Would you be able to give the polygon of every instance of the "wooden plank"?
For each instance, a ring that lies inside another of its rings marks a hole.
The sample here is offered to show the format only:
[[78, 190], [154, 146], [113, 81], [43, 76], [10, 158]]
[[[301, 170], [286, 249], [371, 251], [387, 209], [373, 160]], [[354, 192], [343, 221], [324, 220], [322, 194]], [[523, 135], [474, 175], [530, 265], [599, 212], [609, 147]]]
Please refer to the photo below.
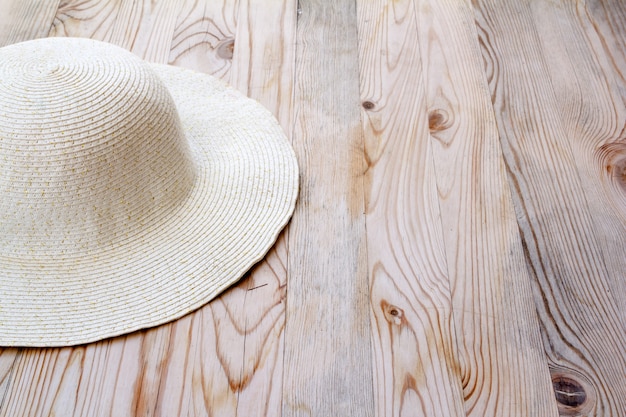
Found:
[[366, 177], [366, 222], [371, 309], [376, 415], [383, 416], [417, 415], [434, 416], [465, 416], [450, 292], [444, 248], [425, 102], [425, 92], [417, 33], [415, 10], [412, 0], [391, 2], [382, 0], [357, 2], [358, 17], [362, 116], [368, 166]]
[[[581, 40], [581, 54], [589, 63], [591, 72], [571, 71], [577, 78], [575, 84], [567, 88], [560, 86], [556, 91], [566, 90], [579, 92], [576, 97], [581, 117], [572, 125], [569, 120], [564, 125], [569, 128], [580, 129], [585, 139], [581, 143], [589, 143], [588, 151], [582, 154], [588, 158], [594, 156], [588, 165], [590, 173], [581, 177], [595, 182], [591, 191], [602, 194], [600, 198], [592, 198], [590, 202], [593, 206], [595, 224], [599, 229], [607, 264], [611, 270], [624, 270], [626, 259], [626, 246], [624, 228], [626, 224], [626, 182], [623, 173], [626, 166], [626, 5], [623, 1], [603, 0], [587, 1], [584, 7], [568, 8], [568, 12], [576, 16], [584, 33]], [[616, 298], [619, 298], [622, 323], [626, 327], [626, 290], [617, 288]], [[602, 118], [589, 117], [592, 113]], [[612, 284], [617, 285], [625, 281], [621, 280]], [[559, 45], [568, 48], [574, 45]], [[596, 184], [599, 178], [601, 185]], [[608, 221], [603, 220], [606, 215]]]
[[6, 45], [23, 41], [47, 36], [52, 24], [56, 11], [59, 6], [60, 0], [51, 0], [47, 1], [35, 0], [4, 0], [0, 2], [0, 47]]
[[362, 129], [360, 123], [356, 15], [354, 2], [347, 0], [329, 2], [312, 0], [299, 2], [296, 66], [294, 147], [300, 164], [301, 190], [298, 204], [290, 226], [288, 268], [289, 279], [286, 312], [283, 416], [372, 416], [374, 407], [372, 380], [363, 183], [365, 167]]
[[[595, 111], [585, 116], [573, 110], [580, 106], [580, 98], [570, 97], [565, 107], [558, 102], [563, 99], [552, 82], [551, 68], [559, 58], [559, 47], [554, 55], [542, 45], [536, 14], [528, 1], [522, 1], [503, 5], [488, 1], [476, 1], [475, 14], [490, 86], [517, 215], [533, 280], [537, 308], [541, 323], [545, 349], [552, 367], [553, 381], [562, 412], [574, 412], [578, 415], [620, 415], [626, 413], [626, 350], [626, 328], [622, 319], [623, 270], [614, 270], [603, 248], [601, 230], [597, 230], [588, 188], [590, 182], [584, 178], [586, 169], [580, 162], [590, 157], [584, 154], [584, 138], [578, 130], [565, 127], [564, 111], [571, 115], [568, 123], [581, 123], [584, 127], [586, 118], [603, 118]], [[568, 43], [577, 41], [569, 29], [569, 17], [557, 12], [551, 22], [555, 34], [562, 30]], [[589, 60], [572, 62], [578, 71], [589, 71]], [[540, 13], [549, 13], [563, 7], [560, 3], [552, 3]], [[572, 77], [571, 73], [561, 73], [561, 77]]]
[[[248, 0], [239, 2], [236, 31], [233, 47], [232, 67], [229, 74], [230, 83], [248, 96], [257, 100], [273, 112], [290, 139], [293, 127], [293, 102], [296, 38], [296, 2], [286, 0], [282, 1]], [[285, 300], [287, 284], [287, 264], [288, 228], [252, 277], [249, 290], [243, 300], [243, 315], [248, 319], [244, 349], [241, 362], [244, 385], [238, 394], [236, 415], [247, 416], [280, 416], [282, 408], [284, 348]]]
[[[426, 102], [441, 213], [452, 299], [466, 410], [468, 416], [502, 415], [510, 416], [557, 415], [548, 368], [545, 362], [531, 288], [501, 152], [495, 118], [488, 91], [474, 23], [473, 11], [465, 2], [417, 0], [419, 36], [426, 90]], [[524, 375], [523, 382], [514, 376]]]
[[[608, 281], [624, 326], [626, 326], [626, 282], [618, 278], [626, 268], [626, 197], [620, 172], [626, 157], [626, 131], [626, 83], [621, 78], [620, 71], [626, 71], [615, 67], [615, 58], [620, 54], [602, 47], [610, 41], [597, 30], [586, 9], [582, 4], [563, 2], [558, 6], [531, 2], [531, 11], [537, 23], [537, 33], [543, 50], [547, 52], [545, 62], [555, 94], [555, 111], [559, 113], [564, 132], [572, 149], [572, 155], [593, 221], [593, 229], [606, 266], [614, 278]], [[546, 25], [552, 20], [559, 21], [560, 25]]]

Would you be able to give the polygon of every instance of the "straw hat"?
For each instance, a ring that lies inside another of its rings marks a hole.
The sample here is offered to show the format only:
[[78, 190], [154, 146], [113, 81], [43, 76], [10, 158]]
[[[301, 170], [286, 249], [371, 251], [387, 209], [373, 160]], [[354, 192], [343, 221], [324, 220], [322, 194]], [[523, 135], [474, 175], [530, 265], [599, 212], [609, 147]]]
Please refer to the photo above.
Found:
[[241, 277], [267, 253], [292, 214], [298, 189], [298, 170], [295, 155], [274, 117], [259, 104], [210, 76], [170, 66], [151, 64], [116, 46], [88, 39], [46, 38], [0, 48], [0, 345], [43, 346], [81, 344], [168, 322], [202, 306]]

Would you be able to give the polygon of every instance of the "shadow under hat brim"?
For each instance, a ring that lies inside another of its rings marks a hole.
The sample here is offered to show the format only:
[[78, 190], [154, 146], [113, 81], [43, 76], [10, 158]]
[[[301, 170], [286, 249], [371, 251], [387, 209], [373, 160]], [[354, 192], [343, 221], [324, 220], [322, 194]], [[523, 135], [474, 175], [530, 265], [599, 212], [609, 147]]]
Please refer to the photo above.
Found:
[[174, 98], [195, 164], [196, 178], [192, 189], [186, 199], [173, 210], [167, 211], [124, 241], [85, 256], [43, 261], [3, 264], [0, 280], [0, 346], [61, 346], [87, 343], [169, 322], [201, 307], [238, 280], [269, 251], [293, 213], [298, 192], [298, 167], [294, 152], [277, 122], [267, 109], [211, 76], [167, 65], [150, 64]]

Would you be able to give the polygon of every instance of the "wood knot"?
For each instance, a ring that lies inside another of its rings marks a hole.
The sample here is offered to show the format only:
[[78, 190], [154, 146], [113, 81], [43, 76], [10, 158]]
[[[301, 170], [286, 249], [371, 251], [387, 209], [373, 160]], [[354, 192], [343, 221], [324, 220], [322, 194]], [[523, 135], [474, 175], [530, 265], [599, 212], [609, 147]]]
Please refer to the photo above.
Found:
[[600, 174], [604, 188], [607, 192], [611, 202], [626, 223], [626, 140], [606, 144], [597, 149], [594, 155], [600, 168]]
[[398, 325], [402, 324], [404, 314], [402, 309], [396, 306], [383, 301], [381, 304], [381, 307], [386, 320], [392, 324]]
[[220, 58], [225, 59], [232, 59], [234, 51], [234, 44], [235, 42], [233, 38], [229, 38], [221, 41], [217, 46], [216, 51], [217, 49], [217, 54]]
[[591, 411], [594, 405], [594, 391], [589, 381], [585, 378], [572, 371], [563, 369], [551, 369], [552, 378], [552, 384], [560, 415], [573, 416], [586, 415]]
[[428, 116], [429, 128], [432, 131], [440, 131], [446, 129], [450, 127], [450, 118], [448, 112], [442, 109], [435, 109], [437, 110], [430, 111]]
[[620, 188], [626, 191], [626, 158], [622, 158], [612, 161], [606, 166], [607, 174], [612, 177], [614, 182], [620, 186]]
[[585, 391], [581, 384], [574, 380], [564, 376], [553, 376], [552, 381], [556, 399], [558, 403], [567, 407], [574, 408], [579, 407], [585, 403], [587, 396]]
[[362, 103], [362, 107], [367, 110], [371, 110], [374, 109], [375, 105], [373, 102], [369, 101], [365, 101], [363, 102]]

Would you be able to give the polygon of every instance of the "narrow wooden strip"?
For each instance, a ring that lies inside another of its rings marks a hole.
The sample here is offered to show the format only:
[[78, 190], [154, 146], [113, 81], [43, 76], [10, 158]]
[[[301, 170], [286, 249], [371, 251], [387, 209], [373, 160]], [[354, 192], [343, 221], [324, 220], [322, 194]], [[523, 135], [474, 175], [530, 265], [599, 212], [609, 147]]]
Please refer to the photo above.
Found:
[[361, 1], [357, 3], [359, 18], [359, 49], [362, 113], [368, 168], [366, 179], [368, 269], [370, 276], [370, 286], [376, 415], [383, 416], [418, 415], [437, 416], [464, 416], [460, 369], [456, 351], [456, 332], [454, 328], [451, 299], [428, 126], [425, 92], [417, 33], [417, 22], [412, 1], [382, 2]]
[[[233, 47], [232, 68], [230, 72], [230, 82], [248, 96], [257, 100], [273, 112], [290, 139], [293, 127], [293, 93], [294, 85], [296, 22], [297, 18], [295, 1], [280, 1], [248, 0], [239, 2], [236, 31]], [[285, 306], [284, 302], [287, 280], [288, 238], [286, 230], [266, 259], [255, 271], [244, 298], [243, 313], [247, 320], [244, 354], [241, 359], [244, 378], [250, 382], [241, 389], [238, 396], [237, 415], [254, 416], [280, 416], [282, 407], [284, 348]]]
[[[593, 204], [588, 201], [584, 172], [581, 136], [564, 126], [562, 108], [550, 74], [551, 51], [544, 49], [530, 2], [522, 1], [503, 5], [489, 1], [476, 1], [475, 13], [483, 55], [488, 69], [489, 82], [518, 219], [528, 259], [534, 278], [534, 292], [543, 332], [544, 345], [552, 366], [556, 397], [562, 408], [572, 407], [582, 415], [619, 415], [626, 412], [626, 350], [626, 329], [621, 318], [621, 296], [615, 293], [617, 283], [623, 279], [623, 271], [612, 270], [594, 222]], [[568, 33], [569, 16], [550, 20], [563, 33]], [[587, 63], [576, 61], [574, 66], [581, 72]], [[569, 108], [569, 113], [575, 123], [580, 117]], [[563, 394], [568, 390], [573, 391], [570, 396]]]
[[6, 45], [23, 41], [47, 36], [58, 8], [60, 0], [51, 0], [47, 1], [33, 0], [3, 0], [0, 4], [0, 47]]
[[297, 35], [294, 147], [300, 163], [301, 177], [301, 191], [298, 205], [290, 226], [288, 268], [289, 279], [287, 300], [285, 340], [285, 366], [283, 386], [283, 416], [373, 416], [373, 396], [370, 339], [363, 183], [364, 161], [362, 129], [360, 124], [355, 2], [347, 1], [300, 1]]
[[515, 416], [542, 415], [556, 415], [557, 411], [551, 389], [551, 382], [542, 347], [530, 284], [499, 142], [498, 134], [474, 27], [472, 10], [465, 2], [417, 0], [419, 37], [425, 79], [429, 129], [432, 140], [433, 154], [451, 287], [454, 312], [466, 410], [468, 416], [500, 415]]

